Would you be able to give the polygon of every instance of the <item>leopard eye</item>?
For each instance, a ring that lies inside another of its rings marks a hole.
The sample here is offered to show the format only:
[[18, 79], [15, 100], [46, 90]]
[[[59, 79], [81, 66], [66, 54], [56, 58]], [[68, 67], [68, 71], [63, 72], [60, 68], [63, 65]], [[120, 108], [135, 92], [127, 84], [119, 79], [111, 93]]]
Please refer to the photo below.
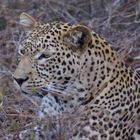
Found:
[[18, 54], [22, 56], [23, 55], [25, 54], [25, 50], [23, 49], [22, 45], [19, 45], [18, 52]]
[[38, 58], [39, 60], [44, 59], [50, 58], [54, 53], [52, 52], [47, 53], [49, 52], [45, 53], [42, 53]]
[[38, 58], [38, 59], [49, 58], [50, 56], [45, 54], [41, 54]]
[[20, 55], [24, 55], [25, 51], [24, 53], [24, 50], [20, 49], [19, 52]]

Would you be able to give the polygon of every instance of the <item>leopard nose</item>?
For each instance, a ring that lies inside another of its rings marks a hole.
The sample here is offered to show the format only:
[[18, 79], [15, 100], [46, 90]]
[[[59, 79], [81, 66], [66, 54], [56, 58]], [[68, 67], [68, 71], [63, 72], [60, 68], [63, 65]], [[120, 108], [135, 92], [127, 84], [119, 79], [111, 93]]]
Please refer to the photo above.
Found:
[[16, 82], [21, 86], [23, 83], [29, 79], [29, 77], [23, 78], [17, 78], [13, 77]]

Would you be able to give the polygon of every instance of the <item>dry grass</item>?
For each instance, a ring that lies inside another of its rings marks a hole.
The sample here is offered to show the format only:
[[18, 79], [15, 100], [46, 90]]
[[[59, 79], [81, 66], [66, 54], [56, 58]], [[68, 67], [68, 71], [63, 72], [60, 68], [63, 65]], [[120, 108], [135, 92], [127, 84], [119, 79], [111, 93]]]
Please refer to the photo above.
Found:
[[[112, 45], [119, 53], [123, 61], [129, 66], [136, 70], [140, 73], [140, 7], [140, 1], [136, 0], [116, 0], [112, 1], [108, 0], [69, 0], [71, 1], [63, 0], [29, 0], [3, 0], [5, 1], [0, 0], [0, 94], [3, 94], [3, 105], [0, 110], [0, 140], [15, 140], [19, 139], [19, 134], [21, 131], [26, 134], [30, 135], [30, 140], [37, 138], [34, 134], [34, 128], [38, 123], [40, 126], [46, 122], [46, 125], [41, 128], [44, 132], [42, 134], [42, 139], [51, 140], [51, 134], [54, 132], [56, 135], [55, 140], [61, 140], [68, 139], [70, 130], [70, 122], [65, 120], [73, 120], [71, 119], [66, 119], [62, 117], [58, 120], [53, 120], [47, 117], [42, 123], [36, 116], [37, 110], [41, 101], [35, 98], [30, 100], [28, 97], [23, 97], [13, 84], [13, 80], [11, 74], [15, 69], [17, 63], [16, 54], [17, 49], [20, 42], [24, 36], [24, 33], [18, 23], [18, 20], [20, 13], [25, 11], [31, 14], [39, 20], [43, 22], [47, 22], [57, 20], [61, 20], [66, 22], [75, 23], [79, 22], [88, 26], [94, 30], [108, 40]], [[59, 124], [56, 129], [55, 123]]]

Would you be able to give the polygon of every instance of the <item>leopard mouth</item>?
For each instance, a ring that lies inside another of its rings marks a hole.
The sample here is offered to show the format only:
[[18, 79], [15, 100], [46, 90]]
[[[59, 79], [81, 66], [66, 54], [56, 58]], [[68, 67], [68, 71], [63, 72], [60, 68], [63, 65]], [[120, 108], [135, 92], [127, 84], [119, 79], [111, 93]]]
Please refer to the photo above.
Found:
[[65, 91], [65, 90], [67, 86], [62, 85], [64, 86], [60, 85], [62, 86], [59, 85], [59, 87], [56, 83], [55, 85], [47, 86], [44, 87], [44, 86], [37, 89], [36, 88], [34, 92], [33, 89], [32, 89], [28, 91], [27, 89], [27, 91], [23, 89], [22, 88], [22, 93], [26, 95], [33, 96], [37, 96], [41, 98], [42, 98], [47, 95], [50, 94], [54, 96], [59, 96], [60, 95], [61, 97], [62, 92]]
[[22, 93], [26, 95], [30, 94], [22, 90]]
[[22, 91], [21, 90], [22, 94], [30, 96], [36, 96], [42, 98], [48, 94], [49, 93], [45, 92], [40, 91], [42, 92], [39, 91], [35, 93], [32, 93], [32, 94], [23, 90]]

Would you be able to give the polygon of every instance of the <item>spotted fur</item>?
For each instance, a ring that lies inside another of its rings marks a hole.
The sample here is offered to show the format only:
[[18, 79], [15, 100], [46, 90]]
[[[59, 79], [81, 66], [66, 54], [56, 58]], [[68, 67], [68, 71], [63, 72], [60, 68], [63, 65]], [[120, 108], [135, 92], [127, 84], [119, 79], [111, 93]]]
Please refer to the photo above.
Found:
[[134, 140], [132, 137], [135, 131], [135, 125], [138, 119], [138, 115], [140, 111], [140, 82], [138, 74], [127, 67], [124, 64], [118, 55], [106, 41], [88, 28], [82, 25], [71, 25], [67, 23], [57, 22], [53, 22], [45, 24], [41, 24], [37, 22], [31, 17], [24, 12], [21, 16], [21, 23], [25, 28], [29, 30], [27, 35], [19, 47], [20, 61], [14, 74], [14, 78], [20, 86], [22, 91], [30, 95], [38, 95], [43, 97], [42, 101], [41, 110], [44, 117], [46, 114], [52, 116], [56, 116], [67, 111], [69, 112], [78, 107], [81, 113], [73, 131], [72, 140]]

